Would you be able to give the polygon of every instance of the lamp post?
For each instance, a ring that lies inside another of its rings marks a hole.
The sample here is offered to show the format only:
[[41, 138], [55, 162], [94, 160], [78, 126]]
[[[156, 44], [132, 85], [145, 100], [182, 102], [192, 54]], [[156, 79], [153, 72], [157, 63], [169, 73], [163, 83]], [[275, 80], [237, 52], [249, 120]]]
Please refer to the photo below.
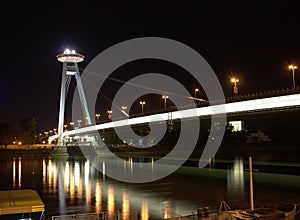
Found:
[[64, 126], [65, 132], [67, 129], [68, 125], [66, 123]]
[[168, 96], [163, 95], [162, 97], [164, 100], [164, 109], [166, 112], [167, 107], [166, 103], [167, 105], [167, 102]]
[[140, 101], [140, 102], [142, 109], [142, 114], [144, 114], [144, 105], [147, 103], [144, 101]]
[[107, 111], [108, 115], [108, 119], [111, 119], [112, 117], [112, 110], [109, 110]]
[[126, 112], [127, 106], [122, 106], [121, 109], [125, 112]]
[[194, 91], [194, 98], [197, 98], [197, 93], [199, 90], [197, 87]]
[[234, 95], [237, 95], [238, 93], [237, 81], [238, 83], [239, 81], [239, 79], [235, 78], [231, 78], [231, 82], [234, 84], [233, 91]]
[[296, 68], [297, 70], [297, 66], [293, 65], [289, 65], [289, 69], [292, 71], [293, 85], [294, 90], [296, 86], [295, 85], [295, 76], [294, 73]]
[[81, 120], [79, 120], [81, 119], [77, 120], [78, 124], [78, 127], [81, 127]]
[[96, 123], [99, 123], [100, 114], [98, 113], [94, 116], [96, 116]]
[[74, 122], [70, 122], [71, 129], [73, 127], [74, 130]]

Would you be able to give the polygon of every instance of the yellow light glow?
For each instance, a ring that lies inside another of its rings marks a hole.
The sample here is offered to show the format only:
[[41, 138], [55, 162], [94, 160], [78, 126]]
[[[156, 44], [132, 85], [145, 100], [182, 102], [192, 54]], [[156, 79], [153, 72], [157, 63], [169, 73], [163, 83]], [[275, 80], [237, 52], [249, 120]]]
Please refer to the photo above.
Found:
[[70, 169], [69, 162], [67, 162], [65, 167], [64, 174], [64, 188], [65, 192], [68, 192], [69, 191], [70, 179]]
[[235, 78], [231, 78], [231, 82], [236, 83], [234, 82], [239, 82], [239, 79]]
[[22, 170], [22, 166], [21, 159], [19, 159], [18, 167], [19, 166], [18, 173], [19, 177], [18, 175], [18, 187], [21, 188], [21, 182]]
[[107, 203], [108, 209], [108, 215], [110, 219], [114, 214], [115, 203], [114, 198], [114, 191], [111, 185], [109, 185], [108, 190], [108, 197], [107, 201], [108, 205]]
[[14, 157], [13, 162], [13, 189], [15, 187], [16, 183], [16, 162]]
[[141, 212], [141, 220], [148, 220], [149, 218], [149, 214], [148, 205], [145, 201], [142, 203]]
[[123, 195], [122, 210], [123, 220], [125, 220], [129, 219], [130, 215], [129, 216], [130, 212], [129, 214], [130, 210], [130, 205], [128, 197], [128, 193], [125, 191], [124, 190]]
[[98, 182], [96, 183], [95, 194], [95, 208], [97, 213], [101, 212], [102, 200], [102, 191], [101, 187], [100, 182]]

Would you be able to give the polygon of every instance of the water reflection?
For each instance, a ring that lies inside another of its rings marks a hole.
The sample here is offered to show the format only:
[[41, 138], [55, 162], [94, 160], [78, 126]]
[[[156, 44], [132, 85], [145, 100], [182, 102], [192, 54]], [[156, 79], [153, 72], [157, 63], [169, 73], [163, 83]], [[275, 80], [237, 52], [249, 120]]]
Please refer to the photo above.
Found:
[[108, 188], [107, 204], [107, 209], [109, 218], [112, 218], [114, 215], [115, 207], [114, 192], [112, 185], [109, 185]]
[[122, 216], [123, 218], [121, 219], [125, 220], [129, 219], [130, 215], [129, 216], [130, 209], [129, 200], [127, 191], [123, 191], [123, 196], [122, 200], [123, 198], [122, 205]]
[[14, 157], [13, 159], [13, 188], [17, 187], [16, 186], [16, 162]]
[[[0, 171], [4, 170], [10, 175], [8, 188], [32, 188], [41, 186], [40, 192], [42, 192], [44, 198], [47, 206], [47, 212], [54, 215], [61, 214], [83, 213], [90, 212], [105, 212], [110, 217], [116, 217], [117, 214], [121, 219], [135, 219], [132, 213], [138, 213], [139, 219], [160, 218], [174, 216], [174, 213], [182, 215], [186, 214], [190, 214], [198, 208], [210, 204], [215, 204], [218, 208], [219, 204], [218, 201], [225, 192], [226, 199], [233, 201], [245, 201], [245, 195], [249, 195], [245, 186], [245, 180], [247, 176], [244, 172], [243, 159], [237, 159], [230, 161], [228, 169], [219, 169], [214, 167], [215, 160], [210, 161], [212, 165], [207, 169], [198, 169], [195, 167], [184, 167], [183, 174], [179, 172], [180, 176], [174, 175], [156, 182], [141, 184], [128, 184], [116, 181], [107, 177], [92, 166], [92, 162], [84, 158], [78, 159], [64, 158], [66, 159], [57, 158], [31, 159], [15, 158], [6, 162], [0, 161]], [[120, 158], [119, 165], [119, 169], [129, 175], [133, 172], [137, 172], [138, 168], [130, 166], [138, 159], [134, 158], [126, 158], [126, 164]], [[109, 168], [109, 158], [100, 162], [104, 171]], [[157, 168], [152, 158], [148, 158], [147, 161], [153, 170]], [[33, 178], [41, 184], [34, 185]], [[297, 176], [293, 176], [294, 185], [299, 182], [294, 183]], [[3, 180], [0, 179], [0, 184], [3, 185]], [[140, 160], [145, 162], [145, 158]], [[228, 162], [225, 163], [227, 168]]]
[[96, 182], [95, 193], [95, 211], [99, 213], [100, 212], [102, 211], [102, 191], [101, 186], [99, 181]]
[[244, 181], [245, 183], [244, 174], [244, 169], [243, 160], [241, 159], [235, 159], [233, 163], [233, 165], [227, 172], [227, 190], [229, 195], [234, 197], [239, 196], [242, 200], [244, 197]]
[[141, 220], [148, 220], [149, 218], [149, 216], [148, 203], [145, 201], [142, 202], [141, 211]]
[[[22, 160], [21, 158], [15, 159], [17, 158], [13, 158], [12, 171], [12, 187], [14, 188], [18, 188], [20, 189], [22, 185]], [[18, 162], [15, 161], [17, 160]]]

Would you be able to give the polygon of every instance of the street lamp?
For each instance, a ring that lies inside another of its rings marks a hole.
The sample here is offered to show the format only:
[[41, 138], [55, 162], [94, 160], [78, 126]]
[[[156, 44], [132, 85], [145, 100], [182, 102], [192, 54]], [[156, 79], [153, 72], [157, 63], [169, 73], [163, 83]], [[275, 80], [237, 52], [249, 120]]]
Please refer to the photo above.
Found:
[[71, 129], [73, 127], [74, 130], [74, 122], [70, 122]]
[[108, 115], [108, 119], [111, 119], [112, 115], [112, 110], [109, 110], [107, 111]]
[[142, 114], [144, 114], [144, 105], [147, 103], [144, 101], [140, 101], [140, 102], [142, 109]]
[[237, 82], [239, 82], [239, 79], [235, 78], [231, 78], [231, 81], [234, 85], [233, 90], [235, 96], [236, 94], [237, 96], [238, 92]]
[[197, 98], [197, 93], [199, 90], [197, 87], [194, 91], [194, 98]]
[[127, 108], [127, 106], [122, 106], [121, 108], [125, 113], [125, 111]]
[[164, 100], [164, 109], [166, 112], [166, 106], [167, 108], [166, 103], [166, 102], [168, 98], [168, 96], [163, 95], [162, 97]]
[[96, 122], [99, 122], [100, 114], [98, 113], [94, 116], [96, 116]]
[[295, 90], [295, 77], [294, 72], [296, 68], [297, 70], [297, 66], [293, 65], [289, 65], [289, 69], [292, 71], [293, 83], [293, 87]]
[[68, 125], [66, 123], [64, 126], [65, 130], [67, 130]]
[[78, 127], [81, 127], [81, 120], [79, 120], [81, 119], [77, 120], [78, 124]]

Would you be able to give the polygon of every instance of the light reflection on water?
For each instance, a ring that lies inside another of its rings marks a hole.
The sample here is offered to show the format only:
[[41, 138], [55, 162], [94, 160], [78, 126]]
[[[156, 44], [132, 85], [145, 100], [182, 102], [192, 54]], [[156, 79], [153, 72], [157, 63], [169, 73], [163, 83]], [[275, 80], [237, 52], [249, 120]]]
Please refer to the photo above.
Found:
[[233, 164], [227, 172], [227, 190], [229, 194], [230, 195], [234, 197], [238, 197], [237, 196], [242, 199], [244, 199], [244, 186], [245, 182], [244, 173], [244, 164], [242, 159], [235, 159]]
[[[214, 162], [208, 169], [186, 168], [192, 175], [199, 176], [188, 179], [184, 177], [174, 175], [160, 182], [155, 182], [147, 184], [140, 184], [132, 185], [112, 180], [99, 172], [92, 166], [89, 160], [83, 159], [59, 159], [55, 158], [35, 159], [31, 160], [20, 158], [15, 158], [5, 164], [6, 172], [10, 173], [12, 177], [9, 184], [13, 189], [20, 188], [35, 188], [42, 194], [42, 198], [45, 200], [47, 211], [50, 215], [106, 211], [110, 217], [114, 216], [118, 213], [122, 215], [122, 219], [130, 219], [130, 212], [137, 212], [141, 219], [148, 219], [151, 217], [159, 218], [165, 216], [190, 214], [198, 208], [206, 205], [212, 201], [218, 206], [217, 196], [223, 194], [228, 198], [234, 201], [239, 201], [243, 202], [248, 200], [248, 192], [247, 178], [248, 174], [243, 159], [235, 159], [226, 169], [222, 170], [214, 168]], [[124, 166], [120, 168], [126, 172], [135, 173], [131, 165], [136, 159], [134, 158], [128, 158], [129, 164], [120, 162]], [[41, 189], [36, 185], [34, 185], [33, 179], [40, 181]], [[155, 170], [153, 159], [149, 157], [149, 161]], [[218, 181], [211, 180], [210, 177], [218, 177]], [[224, 175], [224, 183], [218, 182]], [[105, 170], [105, 161], [102, 162], [103, 170]], [[294, 176], [294, 179], [298, 180], [300, 176]], [[210, 186], [210, 181], [217, 185]], [[1, 169], [4, 162], [0, 161]]]

